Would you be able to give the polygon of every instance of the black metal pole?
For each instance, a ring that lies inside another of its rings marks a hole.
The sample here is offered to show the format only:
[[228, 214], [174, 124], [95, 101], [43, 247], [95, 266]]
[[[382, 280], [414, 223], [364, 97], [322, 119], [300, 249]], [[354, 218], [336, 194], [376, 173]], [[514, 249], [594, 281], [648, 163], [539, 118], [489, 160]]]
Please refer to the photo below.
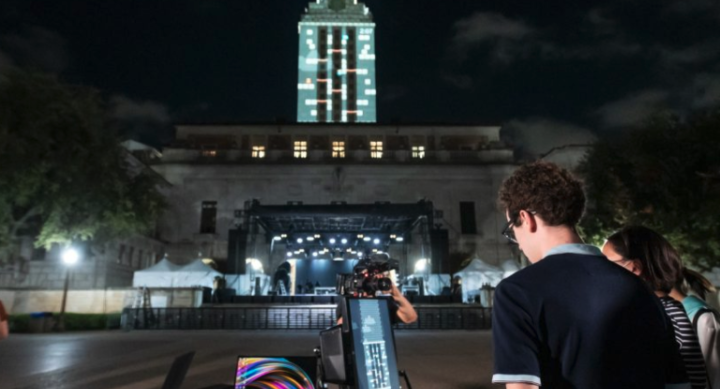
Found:
[[66, 271], [66, 275], [64, 284], [63, 295], [60, 314], [57, 325], [57, 331], [65, 331], [65, 318], [66, 304], [69, 286], [70, 276], [70, 268], [68, 267]]

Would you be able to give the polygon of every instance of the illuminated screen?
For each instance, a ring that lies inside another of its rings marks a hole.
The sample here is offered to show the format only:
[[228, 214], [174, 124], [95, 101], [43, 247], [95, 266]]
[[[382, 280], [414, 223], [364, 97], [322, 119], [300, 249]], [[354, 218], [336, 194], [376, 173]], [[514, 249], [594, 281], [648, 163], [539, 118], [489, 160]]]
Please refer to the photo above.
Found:
[[236, 389], [252, 388], [259, 389], [315, 389], [317, 362], [316, 357], [239, 357], [236, 371], [235, 386]]
[[387, 299], [351, 299], [347, 300], [350, 318], [353, 347], [355, 351], [355, 358], [357, 389], [400, 389], [399, 376], [395, 351], [395, 347]]

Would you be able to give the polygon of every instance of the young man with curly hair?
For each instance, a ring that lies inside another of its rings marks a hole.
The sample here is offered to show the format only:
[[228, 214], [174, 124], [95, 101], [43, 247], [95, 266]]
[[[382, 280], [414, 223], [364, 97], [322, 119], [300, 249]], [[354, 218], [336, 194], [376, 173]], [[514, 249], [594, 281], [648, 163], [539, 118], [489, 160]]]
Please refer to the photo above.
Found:
[[535, 162], [520, 167], [502, 184], [499, 194], [499, 202], [508, 222], [503, 234], [517, 244], [532, 264], [501, 282], [495, 292], [492, 323], [495, 361], [494, 383], [504, 383], [508, 389], [561, 388], [603, 389], [642, 388], [690, 388], [673, 336], [672, 325], [656, 297], [637, 277], [608, 261], [596, 247], [583, 244], [576, 230], [585, 208], [585, 197], [581, 183], [568, 171], [550, 163]]

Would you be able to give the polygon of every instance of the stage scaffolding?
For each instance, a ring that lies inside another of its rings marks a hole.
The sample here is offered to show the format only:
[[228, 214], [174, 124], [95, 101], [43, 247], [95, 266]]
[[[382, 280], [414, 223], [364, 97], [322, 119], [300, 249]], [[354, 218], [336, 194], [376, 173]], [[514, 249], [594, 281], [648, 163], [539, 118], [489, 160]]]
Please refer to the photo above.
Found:
[[[399, 262], [399, 275], [402, 280], [413, 279], [415, 284], [426, 285], [433, 279], [432, 275], [448, 272], [448, 232], [435, 224], [437, 214], [432, 202], [402, 203], [378, 202], [371, 204], [349, 204], [342, 202], [309, 205], [298, 202], [289, 202], [284, 205], [263, 205], [257, 200], [246, 201], [244, 210], [236, 211], [235, 227], [229, 232], [228, 263], [228, 273], [236, 275], [237, 295], [277, 293], [295, 295], [304, 287], [304, 280], [295, 272], [309, 269], [316, 276], [320, 276], [320, 270], [310, 268], [325, 261], [329, 270], [342, 268], [348, 271], [360, 256], [378, 252], [385, 253]], [[291, 282], [284, 291], [277, 288], [276, 274], [280, 268], [290, 263], [289, 275]], [[325, 292], [334, 286], [326, 276], [323, 282], [317, 281], [312, 284]], [[436, 284], [435, 290], [418, 290], [418, 294], [439, 294], [440, 289]], [[261, 285], [258, 279], [259, 274], [268, 275], [270, 279], [262, 278], [271, 285]], [[306, 288], [308, 293], [315, 288]]]

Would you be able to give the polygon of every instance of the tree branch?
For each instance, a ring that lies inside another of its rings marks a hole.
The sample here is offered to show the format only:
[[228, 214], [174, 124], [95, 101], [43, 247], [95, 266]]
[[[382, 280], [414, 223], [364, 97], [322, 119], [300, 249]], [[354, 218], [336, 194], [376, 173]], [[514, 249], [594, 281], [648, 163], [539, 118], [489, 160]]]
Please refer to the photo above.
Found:
[[16, 236], [19, 229], [24, 226], [27, 221], [33, 217], [40, 214], [40, 206], [30, 208], [19, 220], [13, 222], [13, 226], [11, 230], [11, 236]]

